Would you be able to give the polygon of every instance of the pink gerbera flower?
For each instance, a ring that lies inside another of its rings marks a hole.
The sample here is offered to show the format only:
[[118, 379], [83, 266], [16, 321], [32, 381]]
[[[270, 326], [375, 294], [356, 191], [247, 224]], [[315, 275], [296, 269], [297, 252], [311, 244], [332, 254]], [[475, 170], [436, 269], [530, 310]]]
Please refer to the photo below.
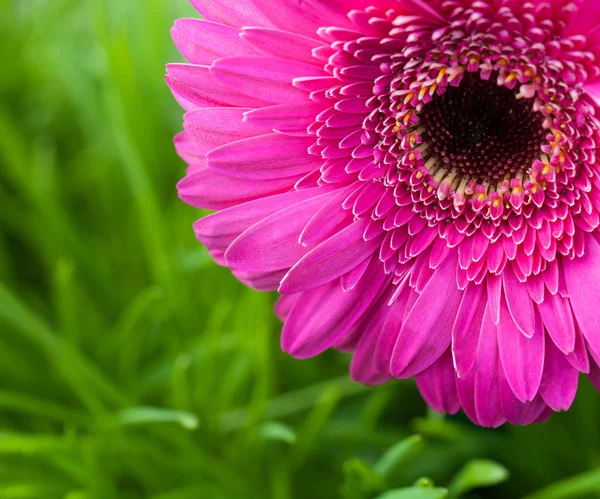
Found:
[[173, 26], [174, 41], [191, 64], [169, 64], [167, 81], [186, 113], [184, 132], [176, 137], [177, 151], [191, 166], [178, 188], [182, 199], [193, 206], [218, 211], [196, 223], [195, 232], [219, 264], [228, 266], [241, 281], [258, 290], [278, 290], [282, 295], [275, 310], [283, 321], [282, 349], [299, 358], [314, 356], [331, 347], [352, 353], [351, 376], [367, 385], [414, 376], [424, 398], [435, 410], [454, 413], [461, 409], [478, 425], [529, 424], [572, 405], [580, 373], [586, 373], [600, 387], [600, 231], [600, 169], [596, 158], [600, 126], [600, 1], [584, 0], [192, 0], [206, 20], [182, 19]]

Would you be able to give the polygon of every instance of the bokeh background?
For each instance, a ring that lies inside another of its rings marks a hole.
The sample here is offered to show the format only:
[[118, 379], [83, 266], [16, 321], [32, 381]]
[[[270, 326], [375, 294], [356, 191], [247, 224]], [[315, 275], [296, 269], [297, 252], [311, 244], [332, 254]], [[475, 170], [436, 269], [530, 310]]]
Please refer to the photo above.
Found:
[[164, 63], [179, 60], [168, 34], [174, 18], [196, 15], [185, 0], [0, 0], [0, 498], [81, 499], [371, 499], [389, 490], [385, 499], [484, 498], [550, 499], [600, 497], [600, 397], [583, 378], [574, 408], [542, 425], [486, 430], [474, 427], [462, 415], [446, 418], [427, 410], [412, 381], [395, 382], [374, 389], [357, 386], [347, 379], [348, 356], [331, 352], [309, 361], [292, 360], [278, 350], [280, 325], [271, 312], [274, 296], [246, 290], [224, 269], [216, 267], [194, 237], [191, 226], [200, 213], [177, 200], [175, 185], [185, 168], [173, 151], [172, 136], [181, 129], [182, 113], [163, 81]]

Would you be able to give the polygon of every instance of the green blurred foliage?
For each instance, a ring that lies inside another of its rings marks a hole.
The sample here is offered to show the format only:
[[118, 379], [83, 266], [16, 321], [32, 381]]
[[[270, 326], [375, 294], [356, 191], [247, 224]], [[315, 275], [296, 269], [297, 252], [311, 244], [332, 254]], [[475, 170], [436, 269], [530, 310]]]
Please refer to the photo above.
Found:
[[0, 0], [0, 498], [79, 499], [335, 499], [467, 497], [550, 499], [600, 497], [600, 398], [584, 380], [573, 410], [537, 427], [484, 430], [472, 426], [462, 415], [446, 419], [427, 411], [412, 382], [396, 382], [372, 389], [353, 384], [347, 379], [348, 356], [331, 352], [309, 361], [296, 361], [279, 352], [279, 324], [272, 314], [273, 296], [243, 289], [225, 269], [217, 268], [194, 238], [190, 225], [200, 213], [178, 201], [174, 186], [186, 168], [172, 150], [172, 137], [181, 127], [182, 114], [163, 82], [164, 63], [180, 60], [169, 38], [169, 28], [175, 18], [195, 15], [185, 0]]

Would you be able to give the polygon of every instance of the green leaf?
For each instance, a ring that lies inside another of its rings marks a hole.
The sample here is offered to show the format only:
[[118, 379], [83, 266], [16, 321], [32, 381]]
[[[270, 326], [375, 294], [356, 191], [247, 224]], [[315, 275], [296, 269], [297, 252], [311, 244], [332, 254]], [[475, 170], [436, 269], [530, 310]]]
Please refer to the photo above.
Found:
[[0, 455], [9, 454], [17, 454], [28, 455], [48, 453], [58, 453], [72, 448], [75, 444], [74, 439], [68, 436], [62, 437], [44, 434], [35, 434], [35, 435], [11, 433], [0, 433]]
[[462, 440], [470, 434], [465, 430], [464, 426], [442, 418], [416, 418], [413, 422], [413, 427], [416, 432], [425, 436], [449, 442]]
[[[331, 379], [271, 398], [265, 410], [265, 417], [270, 418], [282, 418], [290, 416], [314, 407], [323, 396], [324, 391], [333, 389], [340, 390], [343, 397], [347, 397], [365, 392], [368, 388], [363, 385], [355, 383], [349, 379], [347, 374], [339, 377]], [[222, 431], [227, 432], [241, 428], [248, 424], [249, 420], [248, 410], [244, 408], [240, 408], [222, 414], [220, 424]]]
[[65, 496], [64, 499], [89, 499], [90, 496], [84, 491], [80, 490], [69, 491]]
[[375, 470], [361, 459], [356, 458], [347, 461], [343, 463], [344, 480], [344, 484], [342, 488], [342, 496], [349, 499], [360, 499], [367, 497], [376, 492], [384, 490], [384, 480]]
[[334, 385], [330, 385], [323, 391], [319, 400], [309, 413], [298, 433], [298, 444], [294, 449], [294, 453], [293, 457], [296, 466], [300, 466], [308, 457], [311, 451], [317, 444], [321, 432], [331, 417], [337, 405], [340, 401], [343, 395], [342, 389]]
[[298, 439], [294, 430], [288, 426], [282, 423], [274, 421], [265, 422], [265, 423], [259, 427], [258, 434], [263, 440], [278, 441], [284, 442], [290, 444], [295, 444]]
[[123, 425], [143, 425], [157, 423], [176, 423], [189, 430], [195, 430], [199, 424], [197, 416], [191, 412], [164, 409], [151, 407], [135, 407], [122, 410], [117, 413], [117, 419]]
[[391, 447], [377, 462], [374, 466], [374, 470], [382, 477], [388, 477], [412, 459], [425, 448], [421, 435], [415, 435], [406, 439]]
[[395, 489], [377, 497], [377, 499], [439, 499], [446, 498], [448, 491], [444, 488], [434, 488], [408, 487], [410, 488]]
[[523, 498], [525, 499], [569, 499], [593, 497], [591, 494], [600, 492], [600, 468], [589, 472], [576, 475], [552, 484]]
[[449, 498], [458, 498], [475, 488], [492, 486], [503, 482], [508, 479], [509, 475], [508, 470], [496, 462], [487, 460], [473, 460], [468, 463], [457, 473], [449, 486]]

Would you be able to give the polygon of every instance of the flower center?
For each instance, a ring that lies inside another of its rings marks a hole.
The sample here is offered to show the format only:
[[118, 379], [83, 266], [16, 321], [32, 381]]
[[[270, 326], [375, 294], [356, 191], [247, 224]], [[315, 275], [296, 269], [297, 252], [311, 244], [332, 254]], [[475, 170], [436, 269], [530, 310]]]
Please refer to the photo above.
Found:
[[423, 156], [428, 157], [432, 175], [440, 169], [455, 173], [456, 177], [467, 178], [478, 183], [486, 181], [500, 181], [507, 177], [513, 177], [527, 172], [542, 153], [541, 149], [547, 131], [543, 127], [543, 115], [533, 111], [531, 99], [517, 99], [514, 91], [495, 83], [495, 78], [487, 81], [474, 74], [468, 74], [458, 87], [449, 86], [443, 94], [434, 98], [429, 104], [425, 105], [419, 117], [425, 151]]

